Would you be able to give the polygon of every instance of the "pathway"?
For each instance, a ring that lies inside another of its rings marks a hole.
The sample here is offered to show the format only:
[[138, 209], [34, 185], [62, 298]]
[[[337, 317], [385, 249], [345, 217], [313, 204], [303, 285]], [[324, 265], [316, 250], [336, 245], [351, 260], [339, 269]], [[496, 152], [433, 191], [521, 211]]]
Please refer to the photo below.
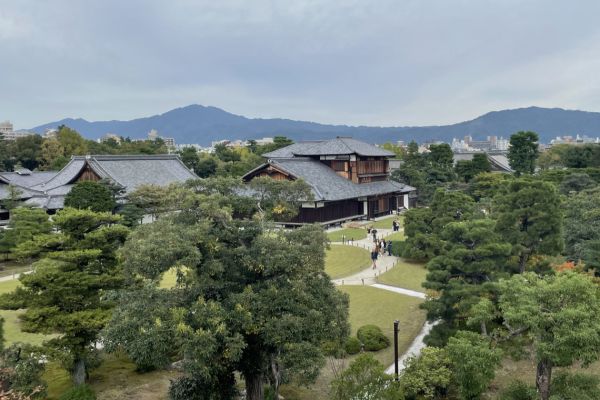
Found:
[[0, 277], [0, 282], [10, 281], [11, 280], [18, 279], [21, 275], [25, 274], [29, 274], [33, 272], [31, 269], [30, 271], [26, 271], [19, 273], [6, 276], [2, 277]]
[[[377, 276], [395, 267], [399, 261], [397, 257], [385, 255], [379, 257], [377, 261], [377, 268], [373, 269], [369, 267], [357, 273], [350, 276], [333, 280], [334, 285], [364, 285], [405, 295], [422, 299], [427, 298], [425, 293], [408, 289], [377, 283]], [[420, 354], [421, 350], [425, 347], [424, 339], [438, 322], [426, 322], [407, 350], [398, 358], [399, 369], [400, 373], [404, 368], [404, 361], [409, 358]], [[367, 238], [346, 243], [336, 242], [334, 244], [345, 244], [360, 247], [370, 251], [373, 243], [371, 234]], [[378, 238], [384, 238], [394, 232], [390, 229], [378, 229]], [[386, 374], [394, 374], [394, 363], [386, 369]]]

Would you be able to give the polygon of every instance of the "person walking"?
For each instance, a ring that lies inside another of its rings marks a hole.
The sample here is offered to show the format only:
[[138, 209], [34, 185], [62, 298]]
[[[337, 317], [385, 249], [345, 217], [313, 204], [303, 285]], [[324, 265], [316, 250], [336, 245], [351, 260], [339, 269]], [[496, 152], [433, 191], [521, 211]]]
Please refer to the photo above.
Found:
[[392, 240], [388, 241], [387, 246], [388, 256], [392, 256], [392, 241], [390, 241]]
[[371, 231], [372, 237], [373, 237], [373, 241], [377, 241], [377, 229], [373, 228]]
[[395, 219], [392, 223], [393, 228], [393, 232], [396, 232], [397, 230], [398, 224], [396, 220]]
[[376, 263], [378, 256], [378, 250], [376, 242], [375, 242], [371, 250], [372, 269], [376, 269]]
[[386, 242], [385, 239], [381, 239], [380, 246], [381, 255], [385, 255], [386, 246]]

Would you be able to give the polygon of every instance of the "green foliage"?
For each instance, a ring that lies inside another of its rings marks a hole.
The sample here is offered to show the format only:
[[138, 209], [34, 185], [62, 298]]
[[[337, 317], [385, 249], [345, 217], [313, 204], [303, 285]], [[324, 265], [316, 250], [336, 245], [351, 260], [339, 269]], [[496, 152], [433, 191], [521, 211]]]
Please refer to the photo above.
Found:
[[96, 400], [96, 395], [92, 388], [87, 385], [83, 384], [82, 385], [78, 385], [71, 388], [61, 395], [59, 400]]
[[5, 391], [11, 390], [15, 395], [28, 396], [35, 399], [46, 397], [46, 385], [42, 378], [42, 374], [44, 370], [44, 364], [40, 362], [42, 355], [40, 349], [30, 345], [20, 343], [16, 343], [5, 349], [0, 352], [0, 384]]
[[555, 187], [550, 183], [525, 179], [516, 179], [506, 183], [500, 193], [495, 197], [492, 216], [497, 220], [496, 230], [504, 239], [512, 244], [514, 253], [519, 258], [518, 262], [520, 271], [524, 271], [527, 262], [530, 256], [535, 254], [556, 255], [563, 249], [562, 227], [563, 223], [561, 202]]
[[578, 373], [569, 373], [561, 370], [553, 379], [552, 386], [552, 394], [550, 398], [552, 400], [600, 400], [600, 380], [597, 376]]
[[451, 383], [452, 373], [452, 367], [451, 362], [445, 349], [434, 347], [426, 347], [421, 351], [420, 356], [416, 356], [408, 358], [405, 363], [405, 368], [400, 377], [400, 387], [402, 392], [407, 399], [438, 399], [445, 398], [448, 392]]
[[404, 232], [407, 238], [404, 247], [403, 257], [420, 260], [428, 260], [440, 254], [443, 248], [443, 244], [440, 236], [443, 228], [449, 223], [469, 219], [474, 215], [475, 209], [475, 203], [471, 197], [459, 192], [451, 192], [440, 189], [435, 193], [430, 208], [420, 208], [410, 209], [405, 213], [404, 224]]
[[568, 259], [576, 261], [583, 261], [587, 268], [593, 268], [600, 271], [600, 189], [594, 189], [576, 194], [569, 197], [569, 201], [565, 202], [564, 230], [565, 252]]
[[366, 351], [378, 351], [383, 349], [389, 346], [390, 342], [387, 336], [384, 335], [380, 327], [373, 325], [365, 325], [360, 327], [357, 331], [357, 337]]
[[344, 350], [345, 350], [347, 354], [351, 355], [358, 354], [361, 350], [361, 346], [362, 348], [361, 342], [358, 338], [354, 337], [349, 337], [345, 342], [344, 346]]
[[459, 331], [456, 336], [450, 338], [446, 348], [448, 356], [452, 364], [452, 370], [453, 380], [456, 384], [458, 388], [462, 398], [466, 400], [477, 399], [485, 392], [495, 375], [495, 369], [499, 366], [501, 359], [501, 351], [490, 347], [490, 340], [473, 332], [463, 331]]
[[104, 212], [108, 211], [112, 212], [116, 205], [116, 203], [112, 193], [106, 186], [100, 183], [92, 181], [80, 181], [74, 185], [65, 197], [65, 207], [69, 207], [81, 209], [89, 209], [96, 212]]
[[476, 176], [481, 173], [489, 173], [491, 170], [491, 165], [488, 159], [486, 154], [474, 154], [472, 160], [460, 160], [456, 163], [455, 167], [455, 171], [458, 176], [462, 178], [465, 182], [469, 182]]
[[11, 210], [11, 218], [8, 225], [8, 229], [4, 232], [1, 240], [2, 245], [6, 247], [7, 252], [22, 244], [28, 242], [41, 235], [50, 233], [52, 226], [46, 213], [43, 209], [35, 208], [19, 207]]
[[383, 365], [376, 360], [371, 355], [365, 354], [361, 354], [336, 378], [331, 382], [330, 398], [334, 400], [384, 400], [401, 399], [400, 395], [391, 377], [385, 373]]
[[539, 155], [538, 146], [539, 137], [536, 133], [528, 131], [521, 131], [512, 135], [511, 136], [508, 157], [511, 168], [515, 171], [515, 175], [519, 176], [523, 174], [533, 174], [535, 170], [536, 162]]
[[167, 367], [170, 363], [170, 357], [175, 347], [173, 340], [175, 336], [175, 327], [172, 309], [173, 305], [172, 296], [166, 291], [158, 289], [152, 285], [148, 285], [137, 290], [123, 293], [120, 298], [119, 305], [115, 310], [109, 323], [102, 335], [106, 351], [111, 352], [123, 349], [131, 360], [136, 364], [138, 370], [145, 371]]
[[224, 162], [233, 162], [241, 160], [241, 156], [235, 150], [227, 148], [224, 144], [218, 144], [214, 147], [215, 149], [215, 154], [218, 159]]
[[113, 305], [105, 295], [123, 286], [124, 280], [117, 265], [115, 252], [125, 240], [129, 232], [127, 228], [118, 224], [119, 217], [104, 213], [66, 208], [55, 215], [53, 219], [54, 228], [61, 233], [41, 235], [28, 242], [21, 243], [20, 247], [26, 248], [32, 254], [42, 254], [42, 258], [34, 264], [34, 272], [20, 278], [23, 288], [8, 297], [21, 302], [28, 308], [22, 317], [24, 331], [43, 333], [55, 333], [60, 334], [46, 343], [52, 358], [59, 359], [67, 369], [73, 371], [75, 383], [81, 383], [85, 376], [85, 367], [93, 367], [97, 353], [93, 345], [97, 341], [99, 333], [109, 320]]
[[543, 400], [549, 399], [551, 384], [551, 374], [553, 366], [569, 366], [576, 362], [581, 362], [584, 367], [600, 357], [600, 295], [597, 285], [587, 276], [571, 272], [564, 272], [559, 274], [540, 277], [532, 273], [513, 276], [510, 280], [500, 282], [500, 299], [499, 306], [506, 325], [509, 329], [508, 336], [524, 333], [529, 340], [534, 351], [538, 364], [536, 381]]
[[198, 377], [183, 376], [171, 382], [168, 395], [170, 400], [231, 400], [235, 399], [238, 393], [235, 387], [235, 381], [232, 379], [215, 382], [207, 382]]
[[[160, 274], [175, 265], [184, 264], [189, 272], [173, 289], [165, 289], [174, 301], [174, 305], [165, 304], [146, 316], [141, 316], [126, 324], [117, 325], [116, 334], [110, 339], [125, 348], [129, 335], [141, 325], [152, 331], [147, 338], [158, 351], [163, 352], [163, 332], [155, 332], [156, 316], [176, 332], [169, 345], [174, 346], [173, 352], [186, 355], [184, 366], [186, 373], [195, 379], [185, 378], [174, 383], [171, 390], [172, 397], [188, 395], [189, 387], [202, 388], [203, 398], [222, 398], [220, 392], [232, 389], [235, 370], [245, 379], [247, 388], [259, 388], [267, 378], [276, 390], [281, 383], [293, 381], [307, 383], [315, 380], [324, 362], [322, 343], [328, 341], [342, 342], [348, 335], [348, 301], [345, 295], [337, 291], [324, 272], [325, 236], [319, 227], [303, 227], [293, 231], [265, 231], [262, 221], [242, 221], [231, 218], [229, 203], [236, 198], [221, 194], [231, 190], [231, 186], [199, 181], [184, 196], [187, 205], [182, 212], [138, 228], [120, 253], [126, 275], [158, 284]], [[133, 316], [136, 312], [136, 302], [121, 300], [118, 312]], [[154, 363], [145, 350], [136, 345], [133, 350]], [[171, 323], [167, 314], [166, 306], [173, 310]], [[146, 251], [153, 251], [150, 258]]]
[[537, 393], [535, 387], [530, 386], [523, 382], [518, 380], [517, 380], [510, 383], [507, 388], [502, 391], [499, 396], [499, 400], [537, 400]]
[[211, 156], [207, 156], [199, 159], [197, 165], [194, 170], [197, 175], [202, 178], [206, 178], [215, 175], [217, 170], [218, 164], [216, 160]]
[[580, 192], [585, 189], [589, 189], [596, 186], [596, 182], [590, 178], [590, 176], [584, 173], [572, 173], [563, 180], [560, 185], [560, 192], [563, 194], [575, 193]]
[[140, 224], [142, 219], [144, 215], [144, 211], [140, 208], [134, 204], [124, 204], [117, 212], [122, 218], [122, 224], [131, 228], [135, 227]]
[[[440, 295], [428, 299], [424, 306], [428, 311], [428, 319], [433, 320], [442, 319], [451, 323], [458, 323], [470, 312], [473, 305], [479, 302], [481, 296], [488, 295], [493, 289], [492, 282], [508, 275], [507, 263], [511, 253], [511, 245], [503, 241], [501, 237], [494, 232], [495, 222], [488, 219], [448, 223], [441, 233], [441, 237], [445, 244], [443, 253], [430, 261], [427, 265], [429, 272], [424, 287], [436, 291]], [[437, 327], [433, 330], [443, 329]]]

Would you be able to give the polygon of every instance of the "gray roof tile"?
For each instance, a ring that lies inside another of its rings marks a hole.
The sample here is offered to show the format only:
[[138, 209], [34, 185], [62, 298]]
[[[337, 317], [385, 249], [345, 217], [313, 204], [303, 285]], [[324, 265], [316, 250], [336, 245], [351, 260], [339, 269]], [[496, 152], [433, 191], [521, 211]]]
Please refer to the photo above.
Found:
[[367, 143], [350, 138], [340, 137], [338, 138], [321, 141], [303, 142], [295, 143], [289, 146], [276, 150], [272, 152], [263, 154], [263, 156], [271, 159], [280, 158], [290, 158], [296, 156], [311, 156], [334, 155], [347, 155], [356, 154], [361, 156], [388, 157], [396, 156], [395, 154]]
[[392, 181], [382, 181], [369, 183], [357, 184], [339, 175], [330, 168], [318, 161], [312, 160], [308, 158], [298, 158], [272, 160], [271, 164], [287, 172], [297, 178], [304, 180], [312, 189], [315, 200], [328, 201], [334, 201], [382, 194], [396, 192], [409, 192], [415, 190], [413, 187]]

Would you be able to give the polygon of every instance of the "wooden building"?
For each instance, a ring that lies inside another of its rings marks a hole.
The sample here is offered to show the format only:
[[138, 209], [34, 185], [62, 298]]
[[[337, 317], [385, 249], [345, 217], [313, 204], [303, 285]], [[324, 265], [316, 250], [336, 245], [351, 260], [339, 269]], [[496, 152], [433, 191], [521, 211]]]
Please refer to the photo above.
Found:
[[267, 159], [264, 164], [249, 172], [243, 178], [246, 182], [261, 175], [280, 180], [291, 180], [302, 179], [311, 187], [314, 199], [303, 202], [298, 214], [289, 224], [319, 223], [330, 224], [355, 219], [367, 219], [389, 214], [400, 208], [408, 208], [414, 205], [416, 192], [415, 188], [390, 180], [389, 160], [395, 154], [366, 143], [349, 138], [337, 138], [332, 140], [309, 142], [300, 142], [263, 155]]
[[[60, 171], [39, 172], [22, 169], [15, 172], [0, 172], [0, 199], [7, 199], [10, 195], [10, 186], [14, 187], [20, 194], [18, 198], [27, 205], [43, 208], [51, 213], [64, 207], [64, 198], [74, 184], [80, 181], [95, 181], [106, 179], [123, 188], [126, 194], [144, 184], [152, 184], [160, 186], [166, 186], [172, 183], [183, 182], [198, 177], [184, 165], [177, 155], [89, 155], [87, 156], [73, 156], [68, 164]], [[8, 211], [0, 209], [0, 223], [8, 221]]]

